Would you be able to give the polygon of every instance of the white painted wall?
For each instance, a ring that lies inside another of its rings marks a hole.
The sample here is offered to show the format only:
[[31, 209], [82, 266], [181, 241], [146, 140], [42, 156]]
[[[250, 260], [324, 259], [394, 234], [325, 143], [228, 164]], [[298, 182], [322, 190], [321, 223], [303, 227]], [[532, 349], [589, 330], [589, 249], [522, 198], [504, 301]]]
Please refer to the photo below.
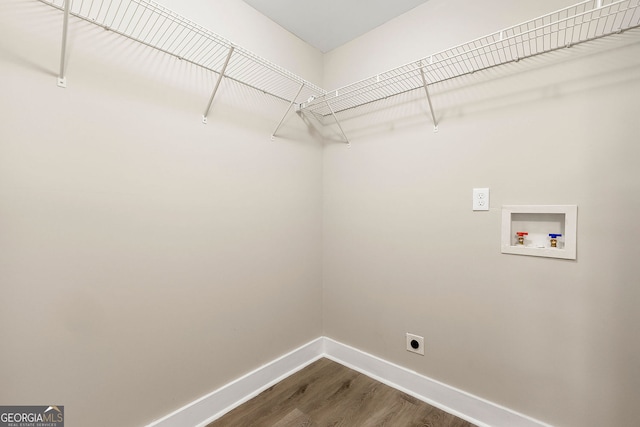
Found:
[[[637, 423], [636, 399], [640, 390], [640, 344], [637, 339], [640, 266], [637, 219], [640, 215], [639, 125], [640, 57], [639, 32], [623, 34], [626, 48], [603, 41], [484, 72], [431, 88], [440, 132], [433, 133], [427, 103], [421, 91], [342, 114], [341, 123], [353, 147], [329, 140], [324, 151], [324, 335], [540, 420], [557, 426], [632, 425]], [[438, 50], [564, 5], [561, 1], [534, 2], [431, 0], [423, 6], [326, 55], [325, 85], [337, 86], [380, 72]], [[500, 254], [500, 225], [502, 204], [578, 204], [578, 261], [573, 261]], [[473, 187], [491, 187], [491, 211], [471, 212], [471, 196]], [[419, 357], [404, 350], [406, 331], [426, 337], [426, 356]], [[417, 54], [422, 40], [426, 51]]]
[[[67, 90], [56, 87], [62, 14], [38, 2], [10, 0], [0, 4], [0, 327], [0, 403], [5, 404], [65, 404], [68, 426], [143, 426], [321, 335], [321, 144], [310, 136], [302, 121], [291, 114], [273, 143], [269, 138], [288, 103], [224, 81], [205, 127], [200, 120], [216, 76], [82, 22], [71, 20]], [[287, 43], [286, 56], [308, 58], [321, 56], [278, 27], [264, 23], [252, 33], [250, 24], [243, 29], [246, 41], [253, 37], [265, 57], [283, 58], [282, 44], [268, 48], [263, 40], [272, 37]], [[290, 67], [310, 78], [319, 78], [318, 68], [310, 61]], [[245, 14], [239, 1], [220, 2], [219, 12], [232, 7], [238, 19]]]

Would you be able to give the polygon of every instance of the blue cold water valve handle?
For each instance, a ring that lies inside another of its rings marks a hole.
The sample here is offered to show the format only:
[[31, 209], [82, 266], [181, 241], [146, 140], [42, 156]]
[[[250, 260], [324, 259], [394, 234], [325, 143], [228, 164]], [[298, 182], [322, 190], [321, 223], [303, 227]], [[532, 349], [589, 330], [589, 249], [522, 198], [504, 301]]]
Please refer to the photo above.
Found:
[[554, 238], [560, 237], [563, 235], [561, 234], [549, 234], [549, 237]]

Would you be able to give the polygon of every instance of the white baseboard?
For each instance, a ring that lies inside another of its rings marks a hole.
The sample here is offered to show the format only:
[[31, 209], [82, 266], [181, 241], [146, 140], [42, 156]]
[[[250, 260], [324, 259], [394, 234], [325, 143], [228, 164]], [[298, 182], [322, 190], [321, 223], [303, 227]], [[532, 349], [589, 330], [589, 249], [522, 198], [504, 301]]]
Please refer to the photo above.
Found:
[[549, 425], [460, 390], [364, 352], [331, 339], [324, 337], [325, 357], [368, 376], [417, 398], [458, 417], [468, 421], [480, 427], [550, 427]]
[[202, 427], [247, 401], [278, 382], [322, 357], [328, 358], [470, 422], [480, 427], [550, 427], [549, 425], [529, 417], [424, 376], [407, 369], [326, 337], [320, 337], [226, 385], [205, 396], [150, 424], [146, 427], [183, 427], [187, 426]]
[[185, 427], [190, 426], [203, 427], [287, 377], [324, 356], [324, 339], [320, 337], [261, 367], [226, 385], [212, 392], [160, 419], [151, 423], [146, 427]]

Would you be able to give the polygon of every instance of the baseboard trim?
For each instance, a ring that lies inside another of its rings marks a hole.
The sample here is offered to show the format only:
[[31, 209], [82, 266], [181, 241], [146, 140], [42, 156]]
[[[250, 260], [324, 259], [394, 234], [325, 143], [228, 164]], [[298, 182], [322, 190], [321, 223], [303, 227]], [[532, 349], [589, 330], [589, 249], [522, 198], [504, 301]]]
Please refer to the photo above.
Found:
[[327, 337], [320, 337], [292, 351], [197, 400], [150, 424], [145, 427], [183, 427], [188, 426], [203, 427], [236, 407], [249, 400], [268, 388], [319, 359], [325, 357], [417, 398], [480, 427], [552, 427], [547, 424], [412, 371]]
[[183, 427], [188, 426], [203, 427], [238, 406], [256, 396], [268, 388], [324, 356], [324, 338], [320, 337], [276, 359], [233, 381], [162, 418], [151, 423], [146, 427]]
[[480, 427], [552, 427], [547, 424], [532, 418], [427, 377], [410, 370], [324, 336], [325, 357], [368, 376], [417, 398]]

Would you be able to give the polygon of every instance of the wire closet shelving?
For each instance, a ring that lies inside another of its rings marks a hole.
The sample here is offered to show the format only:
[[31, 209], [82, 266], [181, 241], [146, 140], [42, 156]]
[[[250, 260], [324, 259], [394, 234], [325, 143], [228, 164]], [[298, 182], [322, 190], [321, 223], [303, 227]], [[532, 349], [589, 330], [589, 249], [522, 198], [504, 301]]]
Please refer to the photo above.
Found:
[[640, 0], [588, 0], [436, 53], [418, 60], [332, 91], [327, 91], [283, 68], [262, 58], [203, 27], [150, 0], [37, 0], [63, 11], [63, 36], [58, 85], [65, 87], [65, 51], [69, 16], [74, 16], [213, 72], [219, 76], [203, 115], [204, 124], [222, 79], [230, 79], [288, 102], [289, 106], [272, 135], [272, 139], [295, 104], [301, 113], [308, 113], [321, 118], [332, 115], [346, 142], [349, 142], [335, 114], [423, 87], [428, 102], [435, 131], [437, 126], [428, 86], [489, 68], [607, 36], [640, 26]]
[[329, 92], [301, 105], [300, 110], [324, 117], [332, 115], [337, 121], [336, 114], [354, 108], [413, 90], [424, 88], [430, 108], [435, 131], [437, 126], [428, 90], [430, 85], [482, 70], [599, 38], [640, 26], [640, 0], [588, 0], [499, 31], [428, 56], [410, 63]]
[[291, 103], [290, 107], [300, 99], [325, 94], [325, 90], [293, 73], [239, 46], [161, 5], [150, 0], [38, 0], [64, 12], [63, 37], [59, 82], [59, 86], [65, 87], [65, 56], [66, 36], [69, 16], [77, 17], [113, 32], [213, 72], [219, 76], [212, 95], [203, 115], [204, 124], [214, 97], [223, 77], [240, 83]]

